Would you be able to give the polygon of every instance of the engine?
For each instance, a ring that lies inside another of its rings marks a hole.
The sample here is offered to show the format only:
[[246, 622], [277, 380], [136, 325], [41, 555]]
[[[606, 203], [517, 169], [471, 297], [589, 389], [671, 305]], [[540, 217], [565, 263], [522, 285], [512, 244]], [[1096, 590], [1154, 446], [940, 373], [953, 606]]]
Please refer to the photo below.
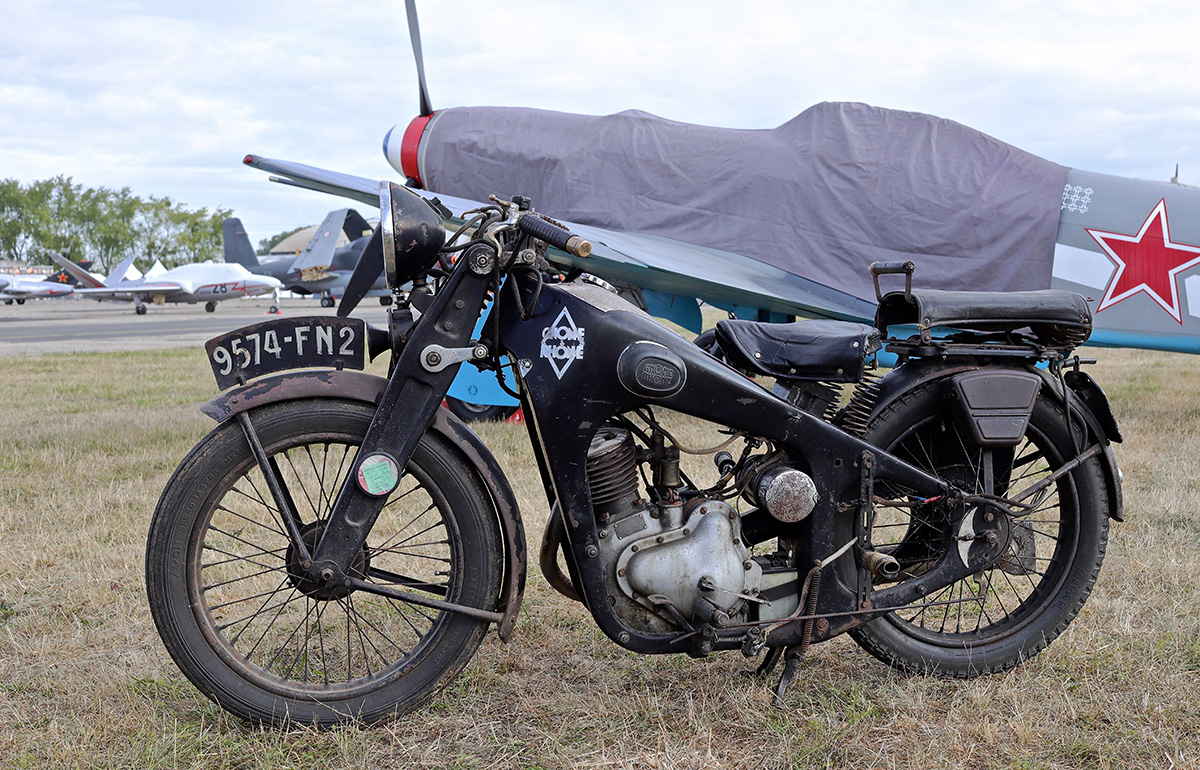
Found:
[[653, 488], [669, 492], [653, 502], [641, 497], [638, 468], [639, 450], [631, 433], [622, 427], [605, 427], [598, 432], [589, 450], [587, 470], [599, 529], [599, 550], [615, 612], [631, 627], [651, 632], [677, 631], [691, 624], [708, 623], [719, 627], [746, 613], [747, 602], [756, 602], [763, 579], [763, 567], [751, 554], [743, 538], [741, 516], [723, 500], [694, 496], [685, 501], [674, 493], [680, 486], [677, 450], [662, 443], [661, 434], [656, 434], [648, 456], [654, 473]]

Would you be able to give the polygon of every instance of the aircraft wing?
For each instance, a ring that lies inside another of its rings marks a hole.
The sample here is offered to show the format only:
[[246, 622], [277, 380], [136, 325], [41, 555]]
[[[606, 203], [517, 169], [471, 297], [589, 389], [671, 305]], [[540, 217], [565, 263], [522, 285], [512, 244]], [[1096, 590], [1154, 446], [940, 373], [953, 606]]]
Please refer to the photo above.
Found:
[[161, 295], [169, 301], [173, 297], [187, 291], [181, 283], [173, 281], [135, 281], [124, 284], [109, 286], [76, 289], [76, 293], [92, 299], [128, 299], [136, 295], [146, 297], [150, 296]]
[[[578, 269], [611, 281], [629, 284], [656, 293], [647, 300], [679, 305], [671, 312], [660, 313], [694, 330], [699, 315], [694, 298], [721, 305], [761, 309], [787, 315], [812, 315], [860, 321], [872, 319], [875, 305], [774, 266], [727, 250], [705, 247], [662, 236], [624, 232], [558, 220], [594, 244], [591, 256], [580, 259], [552, 249], [548, 259], [563, 270]], [[292, 162], [247, 155], [247, 164], [289, 179], [303, 187], [362, 201], [373, 190], [377, 204], [379, 182]], [[420, 190], [413, 191], [427, 198], [436, 197], [456, 214], [480, 206], [478, 201]]]
[[379, 209], [379, 181], [323, 169], [295, 162], [273, 160], [250, 154], [244, 157], [243, 163], [276, 175], [272, 180], [282, 183], [348, 198], [370, 206], [374, 209]]

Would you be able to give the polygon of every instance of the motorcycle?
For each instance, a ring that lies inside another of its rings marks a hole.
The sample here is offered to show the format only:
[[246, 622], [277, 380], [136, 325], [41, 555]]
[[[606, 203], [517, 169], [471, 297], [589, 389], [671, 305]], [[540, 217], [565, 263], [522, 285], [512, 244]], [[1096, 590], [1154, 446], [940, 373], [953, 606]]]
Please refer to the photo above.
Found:
[[[784, 662], [774, 697], [779, 703], [809, 646], [846, 633], [879, 660], [908, 672], [965, 678], [1006, 670], [1046, 648], [1079, 612], [1099, 574], [1111, 520], [1123, 521], [1121, 478], [1110, 444], [1122, 439], [1106, 397], [1073, 352], [1090, 334], [1092, 316], [1084, 298], [1070, 292], [978, 293], [914, 289], [912, 263], [872, 264], [879, 306], [875, 326], [822, 319], [775, 325], [724, 319], [700, 345], [685, 340], [595, 280], [551, 281], [545, 256], [551, 246], [585, 261], [591, 246], [523, 200], [490, 199], [447, 238], [440, 207], [395, 184], [381, 183], [382, 219], [363, 260], [380, 259], [396, 298], [386, 331], [346, 317], [275, 319], [214, 338], [205, 345], [222, 393], [201, 409], [220, 423], [185, 457], [161, 494], [147, 543], [147, 591], [156, 628], [176, 664], [198, 689], [236, 716], [269, 724], [373, 722], [420, 708], [463, 670], [493, 623], [501, 640], [510, 640], [522, 600], [528, 558], [523, 523], [511, 485], [487, 447], [441, 404], [461, 365], [511, 369], [550, 513], [539, 554], [541, 570], [554, 589], [584, 605], [607, 637], [632, 652], [697, 656], [740, 649], [765, 677]], [[718, 443], [700, 448], [677, 427], [680, 414], [708, 429]], [[711, 457], [710, 484], [688, 475], [680, 454]], [[364, 373], [368, 355], [391, 354], [388, 378]], [[898, 364], [882, 377], [872, 367], [882, 344]], [[905, 289], [883, 293], [881, 283], [901, 278]], [[773, 378], [770, 391], [751, 376]], [[487, 307], [481, 334], [471, 333]]]

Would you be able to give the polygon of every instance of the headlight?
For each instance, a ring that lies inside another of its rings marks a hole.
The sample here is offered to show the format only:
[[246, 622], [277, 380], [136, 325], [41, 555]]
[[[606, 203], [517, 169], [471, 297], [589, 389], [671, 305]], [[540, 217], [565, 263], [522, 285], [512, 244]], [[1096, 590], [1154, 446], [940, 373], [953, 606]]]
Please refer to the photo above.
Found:
[[445, 238], [439, 215], [425, 200], [403, 186], [384, 180], [380, 185], [381, 221], [385, 274], [389, 288], [396, 289], [428, 270], [436, 263]]

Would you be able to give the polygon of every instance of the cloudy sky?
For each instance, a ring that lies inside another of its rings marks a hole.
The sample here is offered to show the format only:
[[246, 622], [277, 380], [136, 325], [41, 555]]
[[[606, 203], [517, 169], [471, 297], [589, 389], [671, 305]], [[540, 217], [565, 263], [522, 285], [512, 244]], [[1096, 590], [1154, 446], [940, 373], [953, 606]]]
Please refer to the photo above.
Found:
[[[492, 104], [602, 114], [637, 108], [679, 121], [740, 128], [771, 128], [820, 101], [857, 101], [955, 119], [1059, 164], [1100, 172], [1166, 181], [1179, 163], [1181, 182], [1200, 185], [1200, 3], [1190, 0], [837, 1], [515, 0], [417, 0], [433, 107]], [[416, 82], [402, 0], [247, 2], [29, 0], [7, 4], [0, 44], [0, 177], [28, 181], [64, 174], [89, 187], [130, 188], [138, 196], [166, 196], [192, 207], [231, 207], [255, 240], [291, 227], [318, 222], [339, 200], [269, 183], [266, 175], [239, 163], [248, 152], [377, 178], [397, 178], [380, 151], [384, 133], [417, 114]]]

